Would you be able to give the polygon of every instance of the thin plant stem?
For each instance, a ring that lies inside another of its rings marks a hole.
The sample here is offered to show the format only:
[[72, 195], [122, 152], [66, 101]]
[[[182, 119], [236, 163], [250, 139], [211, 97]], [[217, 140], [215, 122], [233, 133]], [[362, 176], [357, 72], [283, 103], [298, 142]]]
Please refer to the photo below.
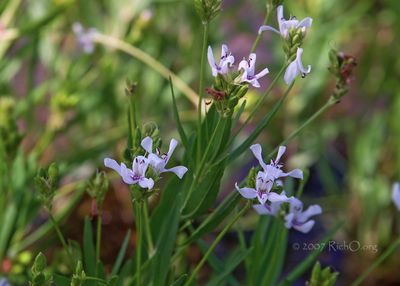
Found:
[[[202, 174], [201, 174], [204, 168], [208, 154], [211, 149], [211, 144], [207, 144], [207, 147], [205, 151], [201, 161], [194, 176], [194, 179], [190, 187], [187, 195], [185, 201], [181, 210], [183, 210], [187, 204], [190, 198], [190, 196], [194, 189], [194, 186], [199, 182], [199, 178], [200, 178]], [[209, 141], [209, 143], [213, 141], [216, 135], [218, 130], [221, 123], [222, 121], [220, 116], [219, 118], [217, 124]]]
[[356, 286], [360, 285], [371, 272], [377, 267], [387, 258], [400, 246], [400, 237], [399, 237], [379, 256], [377, 260], [376, 260], [369, 266], [367, 270], [362, 273], [351, 285], [352, 286]]
[[142, 206], [142, 202], [136, 201], [132, 203], [135, 205], [133, 206], [135, 211], [136, 229], [136, 280], [137, 284], [135, 285], [141, 285], [141, 259], [142, 253], [141, 249], [142, 245], [142, 210], [141, 212]]
[[144, 228], [145, 234], [147, 238], [148, 248], [149, 248], [148, 252], [150, 257], [154, 254], [154, 246], [153, 242], [150, 228], [149, 215], [148, 208], [148, 204], [147, 199], [143, 204], [143, 218]]
[[96, 277], [86, 276], [85, 275], [85, 280], [92, 281], [105, 285], [109, 285], [109, 283], [108, 283], [102, 279]]
[[185, 286], [190, 286], [195, 277], [217, 245], [228, 231], [234, 224], [250, 207], [250, 203], [249, 203], [229, 222], [219, 234], [213, 242], [201, 260], [192, 272], [189, 278], [184, 285]]
[[198, 101], [197, 108], [198, 112], [197, 125], [197, 162], [199, 162], [201, 153], [201, 138], [202, 140], [201, 131], [201, 121], [203, 92], [204, 86], [205, 71], [206, 51], [207, 47], [208, 31], [208, 23], [204, 21], [203, 26], [203, 31], [202, 48], [201, 52], [200, 73], [199, 87], [198, 96]]
[[[258, 46], [261, 39], [262, 34], [258, 34], [255, 40], [251, 49], [250, 53], [254, 53], [256, 50]], [[266, 10], [266, 14], [262, 25], [266, 25], [267, 24], [272, 10], [270, 5], [268, 4], [267, 3]]]
[[[101, 242], [102, 224], [102, 211], [99, 211], [99, 213], [97, 217], [97, 223], [96, 240], [96, 263], [100, 261], [100, 254]], [[97, 268], [96, 269], [97, 271]]]
[[71, 264], [72, 270], [73, 268], [73, 264], [74, 260], [68, 246], [64, 237], [59, 227], [57, 222], [54, 218], [52, 214], [49, 211], [49, 218], [51, 221], [53, 225], [58, 237], [64, 248], [67, 254]]
[[284, 64], [278, 74], [276, 76], [271, 83], [268, 88], [262, 96], [260, 97], [255, 106], [252, 110], [250, 114], [247, 118], [232, 137], [229, 143], [229, 144], [232, 143], [233, 139], [237, 136], [250, 121], [255, 115], [258, 110], [261, 106], [265, 99], [271, 92], [273, 88], [282, 74], [285, 70], [288, 64]]
[[103, 45], [117, 49], [124, 52], [137, 59], [158, 73], [168, 81], [170, 76], [179, 92], [180, 90], [197, 108], [198, 100], [198, 96], [196, 92], [189, 86], [177, 75], [162, 64], [153, 57], [140, 49], [129, 44], [117, 38], [108, 35], [97, 33], [93, 37], [93, 41]]
[[329, 108], [337, 103], [336, 99], [330, 98], [321, 108], [303, 123], [299, 128], [294, 131], [275, 148], [268, 156], [268, 158], [272, 157], [278, 150], [280, 145], [284, 145], [295, 137], [304, 129], [317, 118], [322, 114]]

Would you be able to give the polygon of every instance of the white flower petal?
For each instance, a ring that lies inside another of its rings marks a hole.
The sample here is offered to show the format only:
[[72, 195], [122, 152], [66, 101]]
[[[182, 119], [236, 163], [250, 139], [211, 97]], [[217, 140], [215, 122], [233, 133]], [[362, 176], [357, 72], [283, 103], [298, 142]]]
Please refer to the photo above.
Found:
[[145, 151], [149, 153], [149, 154], [153, 153], [152, 144], [153, 146], [153, 141], [151, 137], [147, 137], [142, 140], [141, 145]]
[[173, 139], [171, 139], [168, 152], [167, 155], [166, 163], [168, 163], [168, 162], [172, 155], [178, 143], [177, 140]]
[[215, 60], [211, 46], [209, 46], [208, 49], [207, 55], [209, 64], [212, 70], [212, 74], [215, 78], [217, 76], [218, 72], [216, 68], [216, 64]]
[[264, 162], [262, 156], [262, 149], [260, 144], [255, 144], [251, 146], [250, 149], [253, 153], [256, 158], [261, 166], [265, 170], [267, 169], [267, 165]]
[[297, 26], [298, 28], [302, 27], [306, 28], [311, 27], [313, 20], [312, 18], [308, 17], [305, 18], [299, 22]]
[[299, 74], [300, 72], [297, 65], [296, 60], [295, 60], [291, 62], [287, 68], [284, 75], [284, 80], [288, 86], [289, 85], [293, 82], [293, 81]]
[[303, 223], [307, 221], [310, 217], [321, 214], [322, 212], [322, 210], [320, 206], [318, 205], [311, 205], [303, 212], [299, 214], [298, 213], [297, 220], [300, 222], [298, 223]]
[[287, 176], [299, 179], [303, 179], [303, 174], [302, 170], [298, 169], [295, 169], [287, 173], [283, 173], [282, 172], [281, 177], [285, 177]]
[[109, 168], [113, 169], [115, 171], [121, 176], [121, 166], [114, 160], [110, 158], [105, 158], [104, 161], [104, 165]]
[[133, 175], [133, 171], [126, 167], [127, 166], [123, 163], [121, 163], [121, 176], [123, 180], [126, 184], [135, 184], [136, 182], [132, 179]]
[[266, 68], [264, 69], [255, 76], [257, 80], [258, 79], [259, 79], [269, 73], [269, 72], [268, 68]]
[[183, 176], [188, 170], [186, 167], [182, 166], [178, 166], [168, 169], [164, 169], [163, 172], [172, 172], [174, 173], [181, 179]]
[[301, 58], [303, 51], [302, 47], [297, 49], [296, 57], [295, 61], [296, 61], [299, 71], [300, 72], [304, 74], [307, 74], [311, 72], [311, 66], [309, 65], [308, 64], [307, 69], [305, 69], [302, 63], [302, 59]]
[[281, 158], [285, 152], [286, 150], [286, 146], [280, 146], [278, 150], [277, 156], [275, 162], [279, 162]]
[[268, 195], [268, 200], [273, 203], [282, 202], [288, 202], [289, 200], [289, 199], [286, 195], [278, 194], [274, 192], [270, 192]]
[[314, 219], [309, 221], [303, 224], [297, 225], [298, 224], [293, 225], [293, 228], [303, 233], [308, 233], [313, 227], [315, 223]]
[[267, 25], [264, 25], [260, 27], [258, 33], [259, 34], [263, 33], [265, 31], [270, 31], [274, 32], [278, 34], [281, 34], [279, 33], [281, 32], [276, 29], [272, 27]]
[[153, 179], [149, 178], [144, 178], [140, 179], [138, 183], [141, 188], [143, 188], [152, 189], [154, 185], [154, 183]]
[[243, 188], [239, 188], [238, 184], [236, 182], [235, 186], [236, 188], [243, 197], [247, 199], [252, 199], [257, 197], [257, 191], [255, 189], [251, 188], [246, 188], [248, 187]]

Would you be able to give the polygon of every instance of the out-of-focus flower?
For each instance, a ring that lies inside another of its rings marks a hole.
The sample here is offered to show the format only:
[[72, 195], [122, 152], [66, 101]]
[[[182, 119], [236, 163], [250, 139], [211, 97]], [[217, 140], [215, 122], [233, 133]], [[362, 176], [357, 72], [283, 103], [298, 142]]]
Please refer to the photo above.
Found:
[[0, 278], [0, 286], [11, 286], [11, 285], [7, 279], [5, 278]]
[[318, 205], [313, 205], [309, 206], [307, 210], [303, 211], [303, 203], [298, 199], [294, 197], [290, 199], [290, 209], [289, 213], [285, 217], [285, 227], [289, 229], [293, 228], [303, 233], [307, 233], [311, 230], [315, 223], [315, 221], [310, 219], [310, 217], [321, 214], [323, 209]]
[[303, 172], [299, 169], [295, 169], [291, 171], [286, 173], [280, 169], [284, 166], [279, 162], [286, 150], [286, 146], [280, 146], [278, 150], [277, 156], [275, 160], [271, 160], [270, 164], [266, 164], [263, 160], [262, 153], [262, 149], [260, 144], [253, 144], [250, 148], [256, 158], [263, 169], [265, 174], [265, 179], [269, 184], [272, 189], [274, 181], [280, 178], [289, 176], [294, 178], [303, 179]]
[[132, 165], [132, 169], [127, 168], [127, 167], [124, 163], [118, 164], [115, 160], [108, 158], [104, 158], [104, 164], [105, 166], [114, 170], [120, 175], [125, 183], [130, 185], [137, 184], [142, 188], [152, 189], [154, 185], [153, 179], [145, 177], [146, 172], [149, 164], [148, 159], [143, 156], [138, 156], [134, 158]]
[[296, 77], [300, 74], [301, 74], [303, 78], [308, 74], [311, 72], [311, 67], [312, 66], [308, 65], [306, 70], [302, 63], [301, 57], [303, 52], [303, 48], [298, 48], [297, 51], [295, 60], [292, 61], [287, 68], [284, 77], [285, 82], [289, 85], [291, 84]]
[[93, 36], [97, 33], [96, 29], [92, 28], [85, 29], [79, 22], [73, 24], [72, 29], [75, 34], [77, 38], [78, 43], [85, 53], [89, 54], [93, 52], [94, 51], [94, 47]]
[[309, 17], [307, 17], [300, 21], [298, 20], [294, 17], [292, 17], [288, 20], [285, 19], [283, 13], [283, 6], [281, 5], [277, 7], [277, 18], [279, 26], [279, 31], [275, 28], [270, 26], [264, 25], [259, 28], [259, 34], [267, 30], [272, 31], [281, 35], [283, 38], [287, 38], [291, 29], [295, 30], [296, 31], [300, 29], [300, 30], [303, 34], [305, 33], [307, 28], [311, 27], [313, 19]]
[[223, 75], [228, 73], [229, 69], [230, 68], [231, 68], [234, 62], [234, 58], [231, 54], [227, 46], [228, 45], [222, 45], [220, 60], [219, 64], [217, 64], [211, 47], [209, 45], [207, 55], [209, 64], [212, 70], [212, 75], [215, 77], [219, 74]]
[[263, 204], [259, 204], [253, 205], [253, 209], [260, 215], [267, 215], [276, 216], [280, 213], [279, 212], [281, 209], [282, 204], [289, 201], [291, 199], [286, 197], [286, 193], [284, 191], [279, 195], [286, 198], [285, 200], [267, 203]]
[[253, 87], [259, 88], [260, 86], [258, 79], [259, 79], [269, 73], [269, 72], [268, 68], [263, 69], [262, 71], [257, 74], [255, 74], [256, 53], [251, 53], [248, 60], [242, 60], [239, 65], [238, 70], [243, 70], [243, 74], [242, 74], [240, 79], [240, 83], [246, 82], [250, 83]]
[[400, 210], [400, 183], [398, 182], [393, 184], [392, 193], [392, 199], [398, 210]]
[[157, 175], [164, 172], [173, 172], [181, 179], [188, 169], [183, 166], [178, 166], [170, 168], [169, 169], [165, 168], [173, 153], [178, 143], [177, 140], [173, 139], [170, 142], [169, 149], [167, 153], [161, 154], [157, 148], [156, 152], [158, 153], [153, 153], [153, 141], [151, 137], [147, 137], [142, 140], [141, 145], [148, 153], [148, 162], [156, 173]]

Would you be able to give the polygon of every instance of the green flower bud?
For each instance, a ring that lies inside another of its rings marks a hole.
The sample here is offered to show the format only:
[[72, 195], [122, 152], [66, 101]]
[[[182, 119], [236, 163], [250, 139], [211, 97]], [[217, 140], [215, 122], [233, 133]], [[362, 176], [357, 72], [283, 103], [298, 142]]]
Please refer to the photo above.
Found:
[[80, 261], [78, 261], [76, 268], [71, 281], [71, 286], [83, 286], [85, 282], [86, 278], [86, 275], [83, 269], [82, 262]]
[[327, 267], [323, 269], [322, 269], [320, 264], [321, 263], [317, 262], [314, 266], [312, 271], [310, 280], [308, 284], [310, 286], [333, 286], [335, 283], [337, 279], [338, 273], [336, 272], [332, 272], [330, 268], [331, 267]]
[[46, 257], [40, 252], [36, 257], [33, 265], [31, 269], [31, 282], [28, 284], [31, 286], [50, 286], [52, 278], [49, 274], [45, 272], [45, 267], [46, 269], [47, 265]]
[[59, 173], [57, 165], [54, 163], [52, 163], [47, 170], [42, 168], [40, 168], [34, 180], [35, 185], [38, 192], [38, 195], [41, 202], [50, 212], [51, 210], [53, 201], [57, 187], [59, 178]]
[[95, 200], [96, 200], [97, 208], [102, 209], [103, 204], [105, 197], [106, 194], [109, 188], [109, 182], [105, 173], [103, 172], [97, 172], [91, 179], [87, 184], [86, 190], [89, 195]]
[[194, 0], [194, 2], [195, 8], [201, 19], [204, 24], [208, 23], [217, 16], [221, 9], [221, 6], [222, 0]]

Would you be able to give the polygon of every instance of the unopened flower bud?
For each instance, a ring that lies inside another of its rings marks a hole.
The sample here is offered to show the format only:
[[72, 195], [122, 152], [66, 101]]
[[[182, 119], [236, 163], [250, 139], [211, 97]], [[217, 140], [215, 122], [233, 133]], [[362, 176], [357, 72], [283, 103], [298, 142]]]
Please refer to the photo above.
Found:
[[338, 273], [336, 272], [330, 271], [332, 270], [328, 267], [322, 269], [320, 263], [318, 262], [317, 261], [313, 268], [310, 280], [308, 285], [311, 286], [317, 286], [321, 285], [328, 286], [333, 286], [335, 283], [337, 279]]
[[52, 205], [59, 178], [58, 166], [54, 163], [52, 163], [47, 170], [42, 168], [38, 172], [34, 179], [35, 185], [37, 189], [39, 198], [41, 202], [49, 211], [52, 209]]
[[30, 282], [29, 285], [32, 286], [50, 286], [51, 284], [52, 277], [46, 272], [45, 271], [46, 266], [47, 268], [47, 264], [46, 257], [40, 252], [36, 257], [33, 265], [31, 269], [31, 273], [32, 277]]
[[71, 281], [71, 286], [83, 286], [86, 280], [86, 274], [83, 269], [82, 262], [80, 261], [78, 261], [76, 268]]
[[201, 19], [204, 24], [209, 22], [216, 17], [221, 9], [221, 6], [222, 0], [194, 0], [194, 2], [195, 8]]
[[101, 210], [103, 205], [104, 199], [109, 187], [109, 182], [105, 173], [103, 172], [97, 172], [88, 183], [86, 189], [87, 193], [96, 201], [97, 208]]

